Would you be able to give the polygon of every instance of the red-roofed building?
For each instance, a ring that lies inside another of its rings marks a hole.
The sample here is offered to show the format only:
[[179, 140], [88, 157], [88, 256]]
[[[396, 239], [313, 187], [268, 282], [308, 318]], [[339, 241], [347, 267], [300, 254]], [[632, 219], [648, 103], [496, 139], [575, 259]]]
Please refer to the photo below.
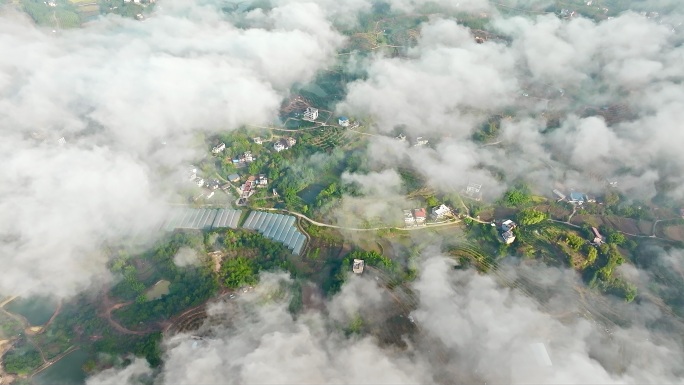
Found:
[[424, 224], [426, 220], [427, 216], [427, 212], [425, 208], [421, 208], [417, 209], [413, 209], [413, 213], [417, 224]]

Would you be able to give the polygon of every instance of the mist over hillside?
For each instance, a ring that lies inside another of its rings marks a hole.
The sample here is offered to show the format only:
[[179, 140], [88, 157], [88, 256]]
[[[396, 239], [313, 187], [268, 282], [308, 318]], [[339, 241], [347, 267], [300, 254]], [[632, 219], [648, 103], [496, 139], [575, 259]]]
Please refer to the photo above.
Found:
[[[555, 0], [523, 1], [324, 0], [216, 1], [160, 0], [143, 21], [108, 13], [73, 29], [47, 29], [9, 5], [0, 4], [0, 164], [0, 291], [1, 297], [43, 295], [67, 301], [86, 291], [98, 292], [124, 278], [111, 273], [112, 249], [146, 250], [164, 235], [159, 230], [180, 197], [179, 175], [205, 156], [205, 139], [244, 128], [283, 124], [282, 103], [328, 70], [348, 79], [329, 108], [332, 121], [347, 115], [364, 125], [367, 147], [355, 153], [353, 170], [344, 152], [330, 151], [299, 160], [289, 168], [300, 179], [339, 165], [341, 192], [336, 202], [325, 207], [325, 216], [350, 244], [361, 244], [359, 227], [401, 222], [401, 209], [416, 202], [405, 184], [409, 172], [434, 194], [460, 193], [471, 183], [481, 184], [483, 201], [494, 202], [520, 184], [545, 197], [559, 185], [596, 196], [611, 191], [628, 204], [674, 208], [684, 203], [684, 132], [679, 127], [684, 118], [683, 3], [674, 0], [573, 2], [570, 10]], [[298, 278], [282, 273], [262, 273], [254, 291], [234, 300], [212, 300], [207, 318], [196, 332], [166, 333], [161, 344], [163, 363], [154, 369], [142, 358], [131, 357], [128, 365], [117, 365], [90, 376], [87, 384], [368, 383], [679, 383], [684, 373], [681, 315], [663, 310], [681, 295], [680, 286], [663, 284], [664, 271], [681, 278], [682, 245], [671, 241], [666, 248], [645, 243], [635, 260], [616, 269], [619, 275], [643, 293], [643, 301], [631, 303], [589, 292], [575, 270], [515, 258], [491, 276], [453, 267], [442, 246], [454, 244], [458, 235], [442, 232], [430, 239], [434, 247], [415, 250], [417, 279], [406, 285], [407, 298], [398, 298], [372, 274], [348, 278], [338, 293], [295, 316], [288, 311], [289, 287]], [[173, 259], [180, 268], [199, 265], [199, 252], [188, 247]], [[400, 37], [406, 44], [388, 43], [393, 21], [417, 25]], [[378, 32], [360, 31], [372, 19]]]

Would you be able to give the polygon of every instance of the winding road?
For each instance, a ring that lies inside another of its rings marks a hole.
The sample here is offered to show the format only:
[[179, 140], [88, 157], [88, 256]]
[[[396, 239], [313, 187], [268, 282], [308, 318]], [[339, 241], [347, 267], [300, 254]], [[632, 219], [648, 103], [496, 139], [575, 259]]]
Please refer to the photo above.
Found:
[[[370, 231], [389, 230], [412, 231], [444, 226], [454, 225], [460, 223], [460, 220], [456, 220], [448, 222], [443, 222], [428, 224], [417, 227], [395, 227], [389, 226], [383, 227], [363, 228], [349, 227], [329, 224], [316, 221], [300, 213], [282, 209], [267, 208], [263, 208], [259, 210], [272, 211], [277, 211], [287, 213], [305, 220], [312, 224], [317, 226], [351, 231]], [[487, 223], [473, 218], [467, 217], [482, 223]]]

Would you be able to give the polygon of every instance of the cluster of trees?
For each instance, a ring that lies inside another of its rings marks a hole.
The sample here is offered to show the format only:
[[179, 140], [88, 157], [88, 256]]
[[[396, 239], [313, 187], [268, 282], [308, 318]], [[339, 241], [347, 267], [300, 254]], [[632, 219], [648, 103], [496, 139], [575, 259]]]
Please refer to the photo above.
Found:
[[517, 215], [517, 220], [519, 224], [524, 225], [532, 225], [540, 223], [548, 218], [547, 214], [538, 210], [532, 209], [522, 209]]
[[170, 278], [171, 284], [169, 288], [169, 293], [156, 300], [143, 302], [138, 301], [128, 306], [115, 310], [112, 314], [124, 325], [132, 329], [138, 328], [140, 324], [147, 324], [169, 318], [185, 309], [201, 304], [215, 295], [218, 289], [218, 285], [212, 271], [207, 266], [197, 267], [188, 266], [178, 270], [175, 275]]
[[35, 341], [40, 345], [47, 359], [52, 359], [72, 345], [77, 345], [89, 353], [92, 358], [85, 365], [84, 370], [93, 370], [110, 366], [121, 356], [132, 354], [146, 358], [151, 366], [158, 366], [161, 362], [161, 351], [158, 345], [162, 338], [161, 333], [153, 333], [143, 336], [125, 336], [114, 330], [106, 320], [98, 314], [98, 309], [101, 303], [87, 294], [83, 294], [63, 304], [62, 309], [47, 331], [34, 337]]
[[531, 201], [532, 197], [531, 192], [528, 186], [524, 184], [518, 184], [505, 192], [503, 202], [506, 206], [513, 207], [519, 207], [523, 206], [527, 204]]
[[5, 371], [9, 373], [23, 375], [29, 374], [39, 367], [43, 362], [39, 352], [25, 340], [18, 342], [15, 347], [3, 356], [3, 362]]
[[[110, 271], [115, 274], [120, 274], [124, 279], [111, 289], [112, 295], [127, 300], [139, 299], [147, 287], [164, 278], [174, 282], [169, 278], [176, 278], [183, 269], [179, 269], [173, 262], [173, 258], [181, 247], [186, 247], [196, 250], [203, 250], [203, 238], [200, 233], [182, 232], [173, 234], [157, 243], [152, 249], [134, 258], [124, 251], [119, 251], [119, 255], [111, 264]], [[149, 266], [141, 273], [135, 264]]]
[[605, 292], [611, 294], [618, 296], [630, 302], [636, 297], [637, 291], [635, 286], [615, 276], [614, 271], [616, 267], [624, 263], [625, 259], [620, 252], [616, 244], [607, 243], [602, 245], [597, 249], [593, 247], [588, 252], [586, 267], [584, 277], [592, 287], [596, 287]]
[[227, 260], [223, 263], [220, 270], [220, 275], [226, 287], [233, 288], [237, 288], [246, 285], [251, 285], [257, 282], [257, 276], [255, 267], [253, 265], [252, 261], [243, 257], [238, 257]]
[[81, 26], [80, 18], [73, 5], [68, 1], [57, 1], [59, 6], [55, 8], [48, 6], [46, 2], [39, 0], [21, 0], [21, 4], [24, 11], [39, 25], [55, 28], [59, 27], [64, 28], [73, 28]]
[[[135, 303], [117, 310], [113, 313], [123, 325], [134, 329], [140, 325], [169, 318], [187, 308], [198, 305], [210, 298], [218, 291], [218, 285], [209, 262], [194, 266], [178, 267], [173, 260], [181, 247], [187, 247], [197, 250], [203, 250], [203, 237], [198, 233], [183, 233], [174, 234], [161, 242], [150, 252], [144, 254], [138, 258], [142, 260], [147, 260], [151, 266], [144, 283], [139, 281], [139, 277], [130, 273], [130, 278], [126, 278], [112, 289], [112, 293], [125, 299], [137, 299]], [[140, 289], [142, 283], [142, 290], [160, 279], [165, 279], [171, 282], [168, 294], [157, 300], [146, 302]], [[129, 264], [124, 267], [124, 278], [127, 270], [133, 272], [133, 266]]]
[[298, 272], [288, 258], [292, 253], [282, 244], [269, 239], [258, 233], [235, 230], [220, 231], [221, 236], [217, 240], [225, 249], [242, 252], [256, 251], [253, 258], [239, 257], [226, 260], [221, 267], [220, 276], [223, 283], [229, 287], [238, 287], [247, 284], [255, 283], [260, 271], [280, 269], [290, 272], [292, 276], [297, 276]]
[[476, 131], [473, 135], [473, 140], [480, 142], [488, 142], [499, 136], [501, 122], [502, 116], [495, 116], [487, 120], [487, 122], [483, 123], [479, 130]]
[[0, 312], [0, 339], [8, 339], [19, 334], [23, 329], [22, 324], [18, 321], [2, 312]]
[[375, 251], [355, 250], [346, 255], [342, 261], [328, 261], [332, 264], [329, 279], [323, 285], [323, 289], [328, 295], [332, 295], [338, 292], [345, 281], [352, 268], [353, 260], [358, 259], [364, 260], [365, 265], [375, 267], [383, 270], [391, 274], [398, 279], [406, 279], [406, 275], [400, 274], [401, 267], [386, 256]]
[[316, 197], [315, 206], [319, 208], [335, 200], [340, 198], [342, 195], [342, 190], [337, 183], [332, 183], [320, 192]]
[[578, 251], [579, 251], [586, 242], [583, 238], [573, 233], [567, 233], [565, 236], [565, 241], [571, 249]]
[[638, 201], [626, 201], [624, 197], [615, 190], [608, 190], [603, 197], [603, 205], [589, 205], [582, 208], [585, 211], [592, 214], [603, 215], [612, 215], [640, 220], [654, 220], [653, 214], [646, 204]]

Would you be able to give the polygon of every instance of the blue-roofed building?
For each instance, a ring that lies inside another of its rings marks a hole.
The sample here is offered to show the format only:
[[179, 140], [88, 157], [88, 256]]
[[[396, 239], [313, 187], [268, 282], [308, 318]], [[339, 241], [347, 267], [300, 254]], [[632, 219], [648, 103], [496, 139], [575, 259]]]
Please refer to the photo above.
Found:
[[582, 193], [576, 192], [571, 192], [570, 195], [570, 202], [573, 203], [581, 204], [585, 202], [586, 198], [586, 195]]
[[343, 127], [348, 127], [350, 123], [350, 121], [348, 117], [344, 116], [340, 116], [338, 119], [338, 124]]

